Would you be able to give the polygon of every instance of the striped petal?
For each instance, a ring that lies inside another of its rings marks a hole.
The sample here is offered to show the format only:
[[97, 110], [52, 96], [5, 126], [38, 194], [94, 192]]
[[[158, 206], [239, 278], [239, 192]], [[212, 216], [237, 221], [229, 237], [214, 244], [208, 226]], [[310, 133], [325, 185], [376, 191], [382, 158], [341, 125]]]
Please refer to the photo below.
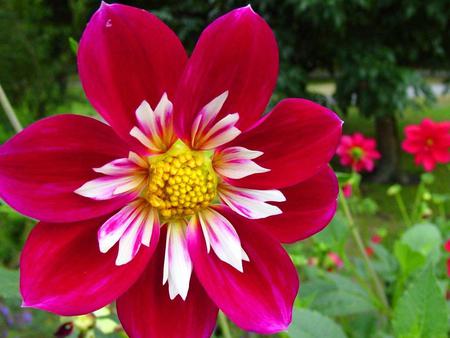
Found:
[[152, 239], [156, 241], [155, 237], [159, 231], [159, 222], [157, 214], [145, 201], [140, 199], [131, 203], [123, 208], [117, 213], [106, 221], [101, 227], [98, 232], [98, 239], [100, 250], [103, 254], [107, 252], [119, 241], [119, 249], [116, 261], [116, 265], [122, 265], [130, 262], [136, 255], [142, 244], [149, 247]]
[[257, 164], [252, 160], [261, 156], [263, 152], [250, 150], [243, 147], [229, 147], [219, 151], [214, 154], [213, 163], [214, 169], [222, 176], [233, 179], [239, 179], [254, 174], [266, 172], [270, 170], [262, 167]]
[[173, 128], [173, 106], [166, 93], [164, 93], [154, 111], [148, 102], [144, 100], [136, 110], [136, 119], [139, 125], [134, 127], [130, 130], [130, 135], [134, 137], [147, 148], [152, 152], [160, 153], [167, 151], [176, 140]]
[[259, 219], [268, 217], [273, 215], [277, 215], [282, 213], [281, 209], [265, 202], [282, 202], [286, 200], [283, 194], [278, 190], [258, 190], [235, 187], [228, 184], [221, 184], [218, 189], [220, 199], [234, 211], [243, 216], [250, 219]]
[[242, 260], [248, 261], [248, 257], [242, 248], [240, 240], [238, 235], [232, 224], [223, 216], [213, 209], [208, 208], [201, 211], [197, 216], [192, 218], [189, 226], [197, 226], [200, 224], [204, 235], [208, 253], [210, 252], [210, 248], [212, 247], [214, 252], [220, 260], [229, 264], [239, 271], [243, 272]]
[[96, 200], [106, 200], [111, 199], [117, 196], [128, 194], [134, 194], [137, 196], [146, 181], [148, 174], [148, 166], [147, 162], [134, 153], [130, 152], [129, 158], [123, 158], [117, 159], [106, 164], [101, 167], [92, 169], [96, 172], [106, 175], [87, 182], [74, 191], [76, 194]]
[[228, 114], [215, 123], [213, 122], [219, 113], [228, 96], [228, 91], [226, 91], [215, 98], [203, 107], [196, 117], [193, 123], [191, 133], [191, 146], [195, 149], [201, 149], [203, 150], [212, 149], [229, 142], [238, 136], [242, 132], [235, 127], [236, 124], [239, 119], [239, 114], [236, 113]]
[[188, 250], [185, 234], [185, 230], [186, 224], [183, 222], [177, 223], [173, 222], [168, 224], [164, 263], [163, 276], [163, 286], [168, 282], [170, 299], [174, 299], [178, 294], [184, 300], [186, 300], [189, 288], [190, 280], [192, 272], [192, 264]]

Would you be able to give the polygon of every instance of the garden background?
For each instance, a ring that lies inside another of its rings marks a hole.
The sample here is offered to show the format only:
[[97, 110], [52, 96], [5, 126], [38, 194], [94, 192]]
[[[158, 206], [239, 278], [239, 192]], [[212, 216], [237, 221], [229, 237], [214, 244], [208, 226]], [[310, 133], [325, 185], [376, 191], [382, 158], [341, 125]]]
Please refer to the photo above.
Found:
[[[448, 337], [450, 303], [447, 266], [450, 255], [444, 248], [450, 236], [450, 166], [442, 163], [426, 174], [422, 167], [415, 165], [413, 156], [402, 151], [401, 143], [405, 136], [404, 127], [429, 118], [436, 122], [450, 120], [450, 2], [446, 0], [271, 0], [250, 1], [255, 11], [263, 16], [275, 32], [280, 52], [280, 73], [273, 103], [285, 97], [306, 97], [330, 107], [344, 119], [344, 135], [359, 132], [376, 139], [381, 158], [376, 162], [374, 171], [360, 174], [342, 166], [337, 157], [332, 163], [343, 187], [352, 187], [351, 197], [341, 196], [339, 210], [331, 224], [317, 236], [287, 247], [302, 279], [290, 331], [274, 336], [298, 338], [385, 337]], [[99, 5], [99, 1], [87, 0], [52, 1], [36, 0], [0, 0], [0, 96], [2, 103], [0, 114], [0, 141], [4, 142], [21, 128], [43, 117], [67, 112], [95, 116], [95, 112], [85, 98], [77, 75], [76, 62], [77, 42], [89, 18]], [[124, 337], [112, 308], [105, 308], [94, 314], [76, 318], [62, 318], [43, 312], [20, 308], [20, 296], [18, 292], [18, 261], [24, 241], [35, 222], [20, 215], [0, 201], [0, 337]], [[187, 49], [191, 51], [203, 28], [219, 15], [249, 2], [226, 0], [146, 1], [120, 1], [150, 10], [168, 24], [179, 36]], [[221, 316], [215, 337], [258, 337], [240, 330]], [[8, 98], [17, 119], [11, 115]]]

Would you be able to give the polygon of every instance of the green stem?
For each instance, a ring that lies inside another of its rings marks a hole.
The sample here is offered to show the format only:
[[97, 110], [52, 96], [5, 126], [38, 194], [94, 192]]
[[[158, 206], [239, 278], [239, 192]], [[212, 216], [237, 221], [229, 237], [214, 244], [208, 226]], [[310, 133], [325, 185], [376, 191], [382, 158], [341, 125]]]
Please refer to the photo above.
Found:
[[412, 221], [415, 222], [418, 220], [419, 215], [419, 211], [420, 201], [421, 201], [424, 187], [424, 182], [423, 184], [422, 178], [417, 189], [415, 198], [412, 210]]
[[412, 222], [408, 214], [402, 197], [400, 193], [400, 192], [396, 194], [395, 193], [395, 198], [401, 213], [401, 215], [406, 226], [412, 226]]
[[368, 272], [373, 282], [375, 289], [375, 291], [385, 309], [389, 311], [389, 306], [388, 301], [385, 294], [383, 285], [374, 269], [366, 252], [361, 236], [357, 227], [356, 226], [348, 204], [341, 188], [339, 188], [339, 199], [345, 215], [348, 221], [348, 224], [359, 251], [362, 256], [366, 266]]
[[0, 83], [0, 104], [4, 110], [6, 114], [8, 119], [16, 132], [16, 133], [20, 132], [23, 128], [8, 99]]
[[220, 310], [218, 314], [218, 318], [219, 326], [220, 326], [223, 338], [232, 338], [232, 337], [229, 325], [227, 319], [223, 313]]

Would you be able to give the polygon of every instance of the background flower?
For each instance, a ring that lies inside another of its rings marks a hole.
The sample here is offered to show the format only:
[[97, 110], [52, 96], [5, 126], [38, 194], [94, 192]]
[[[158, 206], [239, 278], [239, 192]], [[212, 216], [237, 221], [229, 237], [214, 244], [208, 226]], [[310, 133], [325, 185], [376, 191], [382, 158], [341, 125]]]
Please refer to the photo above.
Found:
[[403, 150], [414, 155], [415, 163], [418, 165], [422, 165], [426, 171], [432, 171], [438, 163], [446, 164], [450, 162], [450, 122], [446, 121], [442, 122], [435, 122], [427, 118], [417, 125], [410, 125], [405, 128], [406, 139], [403, 141], [402, 146]]
[[352, 135], [343, 135], [339, 146], [336, 153], [340, 156], [340, 162], [342, 165], [351, 167], [356, 172], [366, 171], [371, 172], [374, 168], [374, 161], [380, 158], [380, 153], [376, 149], [376, 141], [371, 138], [366, 138], [360, 133], [355, 133]]

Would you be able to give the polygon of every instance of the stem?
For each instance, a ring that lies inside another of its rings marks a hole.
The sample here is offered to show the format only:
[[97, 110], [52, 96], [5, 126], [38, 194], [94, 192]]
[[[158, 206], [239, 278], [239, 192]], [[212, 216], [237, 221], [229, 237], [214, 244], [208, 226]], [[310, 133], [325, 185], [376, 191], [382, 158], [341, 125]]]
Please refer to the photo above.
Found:
[[406, 226], [412, 226], [412, 222], [408, 214], [402, 197], [400, 193], [398, 193], [394, 195], [401, 213], [401, 215]]
[[419, 212], [420, 200], [421, 202], [423, 192], [424, 184], [422, 180], [422, 178], [417, 189], [415, 198], [412, 210], [412, 221], [415, 222], [417, 221]]
[[16, 132], [16, 133], [20, 132], [23, 128], [8, 99], [0, 83], [0, 104], [4, 110], [6, 114], [8, 119]]
[[367, 269], [375, 287], [375, 291], [384, 306], [388, 311], [389, 307], [388, 301], [385, 294], [383, 285], [377, 275], [375, 271], [365, 250], [363, 242], [361, 236], [357, 227], [356, 226], [352, 215], [347, 202], [340, 186], [339, 191], [339, 199], [343, 209], [345, 215], [348, 221], [348, 224], [354, 239], [361, 254], [364, 260]]
[[218, 315], [218, 319], [219, 325], [221, 329], [223, 338], [232, 338], [232, 337], [229, 325], [227, 319], [224, 314], [220, 311], [219, 311]]

